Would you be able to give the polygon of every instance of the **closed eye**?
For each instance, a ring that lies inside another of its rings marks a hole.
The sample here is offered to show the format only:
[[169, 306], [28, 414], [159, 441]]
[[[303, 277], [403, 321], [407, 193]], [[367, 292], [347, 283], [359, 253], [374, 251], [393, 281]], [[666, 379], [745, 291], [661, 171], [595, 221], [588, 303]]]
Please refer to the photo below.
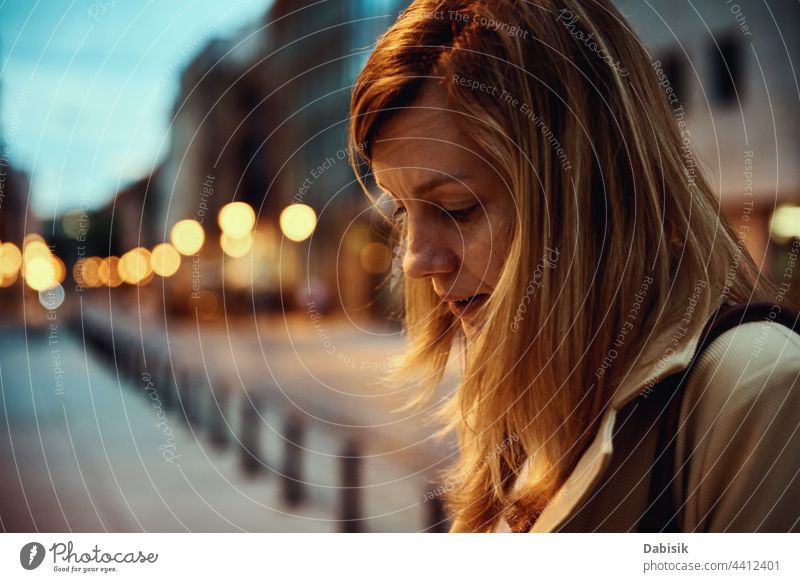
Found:
[[454, 210], [444, 210], [445, 214], [459, 222], [465, 222], [471, 218], [479, 208], [480, 204], [476, 204], [472, 206], [464, 209]]
[[[476, 204], [472, 206], [464, 209], [453, 210], [441, 209], [444, 215], [459, 222], [465, 222], [472, 218], [475, 213], [479, 208], [481, 204]], [[405, 207], [399, 206], [392, 212], [392, 219], [398, 221], [402, 218], [406, 211]]]

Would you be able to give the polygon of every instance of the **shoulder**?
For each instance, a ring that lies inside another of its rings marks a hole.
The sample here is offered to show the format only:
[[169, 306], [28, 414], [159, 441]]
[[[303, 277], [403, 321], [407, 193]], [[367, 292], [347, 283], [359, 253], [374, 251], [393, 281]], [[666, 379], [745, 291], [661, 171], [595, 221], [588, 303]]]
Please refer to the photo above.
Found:
[[687, 381], [688, 395], [705, 399], [704, 407], [718, 408], [724, 405], [735, 404], [739, 407], [746, 405], [773, 408], [791, 394], [800, 373], [800, 335], [783, 325], [770, 321], [760, 321], [742, 324], [727, 331], [714, 340], [700, 355]]
[[678, 446], [681, 465], [686, 465], [686, 515], [690, 529], [709, 531], [785, 531], [797, 528], [800, 515], [800, 457], [796, 453], [800, 444], [800, 336], [785, 326], [769, 321], [744, 323], [726, 332], [708, 346], [699, 357], [687, 381], [685, 397], [681, 407], [680, 420], [684, 428]]

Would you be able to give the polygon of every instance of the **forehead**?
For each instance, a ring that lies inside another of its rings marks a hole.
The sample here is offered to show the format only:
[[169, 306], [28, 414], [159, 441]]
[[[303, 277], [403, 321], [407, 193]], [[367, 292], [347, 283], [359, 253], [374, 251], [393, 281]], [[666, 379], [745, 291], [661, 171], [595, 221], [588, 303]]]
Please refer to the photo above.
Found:
[[415, 182], [428, 179], [434, 174], [457, 176], [463, 175], [479, 159], [476, 145], [459, 126], [465, 122], [464, 117], [449, 109], [444, 90], [437, 87], [423, 91], [419, 99], [393, 114], [380, 126], [374, 137], [371, 153], [373, 171], [378, 182], [387, 186], [401, 179], [405, 182]]

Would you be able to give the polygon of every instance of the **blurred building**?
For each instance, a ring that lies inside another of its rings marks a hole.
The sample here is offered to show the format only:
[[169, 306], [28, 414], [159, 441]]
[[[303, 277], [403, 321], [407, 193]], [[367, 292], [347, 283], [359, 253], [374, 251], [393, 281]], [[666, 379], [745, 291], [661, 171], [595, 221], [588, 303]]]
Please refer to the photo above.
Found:
[[[12, 242], [19, 246], [22, 244], [26, 232], [36, 232], [38, 228], [38, 221], [34, 218], [29, 209], [28, 200], [30, 193], [30, 180], [28, 174], [22, 170], [15, 168], [8, 159], [0, 154], [0, 241], [7, 242]], [[5, 146], [4, 142], [0, 141], [0, 152]]]
[[[29, 199], [31, 192], [31, 185], [29, 175], [12, 164], [15, 128], [19, 120], [13, 119], [0, 119], [0, 245], [6, 244], [6, 248], [0, 247], [0, 310], [8, 320], [20, 316], [18, 305], [26, 290], [22, 283], [22, 278], [17, 269], [11, 269], [8, 248], [13, 246], [15, 255], [22, 248], [25, 235], [29, 232], [37, 232], [39, 225], [30, 210]], [[9, 97], [4, 93], [4, 86], [0, 78], [0, 103]]]
[[[344, 308], [353, 315], [379, 312], [382, 304], [372, 301], [389, 267], [389, 250], [369, 243], [374, 236], [370, 225], [371, 213], [349, 167], [346, 134], [351, 87], [379, 34], [392, 23], [406, 2], [391, 1], [303, 2], [277, 0], [262, 20], [229, 40], [214, 40], [182, 72], [180, 96], [175, 104], [170, 151], [155, 185], [154, 244], [165, 241], [172, 224], [188, 218], [202, 223], [207, 240], [197, 259], [205, 293], [211, 293], [218, 302], [223, 289], [233, 308], [307, 308], [309, 297], [319, 309]], [[228, 203], [241, 200], [254, 208], [258, 218], [251, 252], [240, 258], [221, 253], [217, 214]], [[280, 235], [280, 215], [286, 207], [299, 203], [312, 207], [318, 218], [312, 238], [297, 243]], [[179, 294], [186, 293], [186, 281], [178, 277], [169, 284]]]
[[[226, 268], [232, 299], [240, 292], [252, 291], [252, 300], [259, 303], [275, 284], [258, 265], [250, 278], [240, 274], [249, 273], [250, 257], [234, 259], [224, 264], [217, 218], [222, 207], [234, 201], [247, 202], [258, 213], [265, 189], [264, 156], [252, 156], [249, 147], [257, 138], [252, 132], [264, 130], [248, 112], [257, 93], [251, 64], [267, 50], [261, 26], [245, 30], [234, 40], [212, 40], [181, 73], [180, 93], [174, 107], [171, 123], [171, 144], [162, 171], [155, 182], [157, 200], [155, 204], [153, 244], [169, 241], [172, 226], [182, 220], [194, 220], [202, 225], [206, 240], [198, 254], [184, 259], [192, 264], [192, 269], [180, 271], [184, 275], [169, 282], [170, 292], [178, 297], [197, 298], [202, 290], [204, 310], [214, 312], [219, 309]], [[248, 304], [232, 301], [231, 306]]]
[[[179, 94], [170, 120], [171, 142], [162, 166], [152, 175], [126, 188], [94, 222], [116, 233], [106, 243], [120, 254], [138, 245], [150, 248], [169, 240], [174, 224], [187, 219], [200, 222], [206, 240], [199, 251], [183, 257], [182, 269], [165, 281], [166, 298], [176, 310], [198, 308], [212, 317], [224, 308], [227, 312], [276, 309], [345, 309], [350, 316], [384, 314], [391, 303], [385, 286], [392, 255], [372, 226], [374, 218], [349, 166], [346, 135], [351, 87], [378, 38], [409, 2], [405, 0], [349, 0], [325, 2], [276, 0], [264, 17], [228, 39], [210, 41], [181, 73]], [[779, 276], [791, 237], [770, 236], [770, 221], [788, 208], [800, 211], [800, 170], [795, 162], [799, 155], [797, 83], [789, 74], [799, 41], [779, 28], [800, 20], [800, 6], [786, 2], [767, 8], [752, 1], [703, 3], [696, 12], [664, 0], [648, 3], [617, 0], [617, 4], [632, 23], [679, 98], [674, 114], [687, 122], [687, 139], [719, 195], [722, 207], [765, 272]], [[254, 209], [257, 219], [246, 248], [226, 243], [216, 218], [230, 202], [245, 202]], [[295, 243], [281, 231], [281, 213], [297, 203], [312, 207], [318, 218], [311, 237]]]
[[797, 77], [793, 73], [800, 54], [800, 40], [795, 33], [800, 22], [800, 4], [793, 2], [762, 3], [755, 0], [738, 0], [734, 2], [704, 2], [693, 8], [684, 3], [660, 0], [645, 3], [634, 0], [615, 0], [647, 47], [654, 63], [660, 63], [679, 99], [682, 110], [675, 109], [676, 117], [684, 113], [690, 143], [720, 197], [722, 208], [736, 228], [750, 226], [740, 231], [746, 245], [766, 273], [781, 277], [787, 238], [770, 234], [770, 222], [776, 210], [800, 204], [800, 144], [797, 133], [800, 122]]
[[273, 179], [267, 196], [277, 208], [299, 201], [314, 207], [319, 216], [317, 231], [307, 247], [308, 261], [300, 262], [318, 281], [320, 286], [351, 315], [382, 311], [384, 295], [379, 290], [390, 265], [388, 249], [382, 251], [370, 227], [371, 211], [349, 165], [346, 137], [350, 96], [353, 84], [380, 34], [388, 28], [408, 2], [393, 0], [354, 0], [321, 4], [315, 2], [278, 0], [267, 16], [272, 55], [261, 70], [263, 81], [270, 90], [267, 125], [272, 133], [267, 146], [270, 156], [270, 173]]
[[0, 265], [0, 310], [6, 323], [14, 319], [23, 317], [19, 308], [21, 300], [32, 293], [24, 286], [19, 270], [8, 265], [9, 248], [22, 249], [26, 232], [36, 232], [38, 224], [29, 211], [27, 202], [30, 191], [30, 180], [26, 173], [13, 167], [5, 154], [5, 142], [0, 138], [0, 246]]

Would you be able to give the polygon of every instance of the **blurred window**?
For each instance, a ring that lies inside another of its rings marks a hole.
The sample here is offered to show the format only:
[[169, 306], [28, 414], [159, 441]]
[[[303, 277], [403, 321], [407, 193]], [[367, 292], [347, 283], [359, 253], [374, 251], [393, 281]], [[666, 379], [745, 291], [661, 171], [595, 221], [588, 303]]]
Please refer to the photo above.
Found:
[[712, 42], [710, 46], [711, 56], [710, 78], [711, 86], [711, 96], [716, 104], [725, 106], [737, 103], [737, 93], [741, 99], [742, 91], [742, 46], [737, 35], [732, 34], [718, 37], [716, 45]]

